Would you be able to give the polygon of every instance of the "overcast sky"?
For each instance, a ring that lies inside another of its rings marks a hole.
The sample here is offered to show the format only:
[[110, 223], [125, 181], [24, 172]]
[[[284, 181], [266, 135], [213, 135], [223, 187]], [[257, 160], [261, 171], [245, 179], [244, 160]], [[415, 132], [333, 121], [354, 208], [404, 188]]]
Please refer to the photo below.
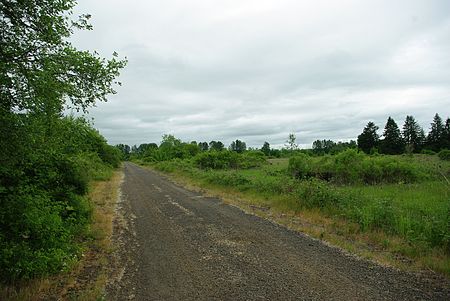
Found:
[[108, 57], [115, 51], [130, 61], [119, 79], [123, 84], [109, 100], [90, 110], [96, 126], [111, 144], [124, 143], [131, 145], [152, 142], [160, 143], [162, 134], [169, 133], [185, 141], [201, 141], [222, 140], [226, 146], [234, 139], [244, 140], [248, 146], [260, 147], [266, 140], [273, 146], [283, 146], [290, 132], [296, 134], [298, 143], [308, 148], [315, 139], [355, 140], [369, 120], [380, 126], [380, 135], [388, 116], [392, 116], [401, 128], [406, 115], [414, 115], [427, 132], [435, 112], [446, 118], [450, 112], [450, 1], [446, 0], [344, 0], [312, 1], [290, 0], [146, 0], [79, 0], [75, 14], [91, 13], [94, 30], [76, 33], [72, 39], [79, 49], [97, 50], [101, 55]]

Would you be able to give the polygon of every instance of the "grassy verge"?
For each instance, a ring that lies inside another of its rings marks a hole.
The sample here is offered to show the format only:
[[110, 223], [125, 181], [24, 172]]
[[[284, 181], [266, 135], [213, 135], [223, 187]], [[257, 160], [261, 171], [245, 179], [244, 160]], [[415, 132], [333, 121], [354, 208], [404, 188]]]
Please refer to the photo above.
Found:
[[67, 272], [54, 276], [41, 279], [36, 279], [24, 282], [0, 286], [0, 300], [101, 300], [108, 277], [108, 259], [112, 249], [111, 240], [114, 211], [118, 196], [118, 189], [122, 176], [122, 171], [116, 171], [110, 176], [104, 175], [103, 180], [98, 180], [91, 183], [88, 195], [92, 205], [93, 214], [91, 223], [89, 229], [86, 234], [80, 242], [83, 251], [80, 260]]
[[[240, 207], [247, 211], [273, 220], [290, 228], [301, 231], [364, 257], [389, 265], [410, 270], [433, 270], [450, 277], [450, 252], [448, 248], [449, 239], [450, 187], [446, 182], [432, 175], [417, 183], [383, 183], [375, 185], [366, 185], [358, 183], [344, 185], [329, 183], [314, 179], [294, 179], [288, 172], [287, 160], [274, 160], [260, 167], [250, 169], [204, 170], [194, 167], [192, 163], [181, 160], [152, 164], [152, 167], [169, 174], [180, 183], [209, 193], [221, 197], [227, 202]], [[425, 169], [434, 170], [432, 166], [439, 166], [439, 172], [448, 172], [450, 169], [447, 163], [438, 162], [438, 158], [426, 158], [419, 156], [415, 158], [392, 158], [396, 160], [411, 160]]]

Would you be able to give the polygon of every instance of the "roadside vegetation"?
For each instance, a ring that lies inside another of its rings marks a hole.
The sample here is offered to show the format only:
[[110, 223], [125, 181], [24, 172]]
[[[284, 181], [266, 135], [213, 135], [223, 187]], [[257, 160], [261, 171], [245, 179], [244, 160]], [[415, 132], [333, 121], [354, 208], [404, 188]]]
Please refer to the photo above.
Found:
[[115, 93], [113, 88], [120, 69], [124, 67], [126, 62], [117, 58], [116, 54], [109, 60], [101, 58], [95, 52], [81, 51], [74, 48], [68, 40], [75, 29], [91, 29], [88, 15], [81, 16], [76, 20], [70, 15], [77, 1], [59, 1], [45, 0], [41, 1], [2, 1], [0, 5], [1, 43], [0, 62], [0, 130], [0, 205], [0, 269], [1, 295], [14, 296], [15, 288], [26, 286], [26, 281], [69, 271], [75, 266], [84, 250], [85, 242], [91, 234], [92, 212], [96, 210], [88, 194], [93, 181], [110, 179], [121, 160], [121, 151], [110, 145], [84, 117], [66, 116], [67, 109], [84, 112], [98, 101], [105, 101], [108, 94]]
[[[402, 132], [394, 125], [397, 138], [389, 137], [401, 146], [403, 151], [393, 151], [386, 141], [394, 121], [390, 117], [382, 140], [374, 130], [374, 125], [369, 124], [370, 130], [373, 140], [369, 143], [360, 136], [358, 142], [336, 143], [329, 140], [315, 141], [310, 150], [297, 150], [294, 134], [290, 135], [283, 150], [272, 150], [267, 142], [259, 149], [236, 148], [236, 144], [245, 146], [244, 142], [235, 140], [227, 150], [223, 145], [220, 149], [208, 147], [217, 143], [185, 143], [170, 135], [165, 135], [160, 145], [154, 144], [136, 147], [118, 146], [124, 151], [123, 155], [136, 162], [176, 176], [196, 186], [244, 199], [252, 206], [301, 217], [314, 223], [309, 233], [319, 238], [327, 239], [352, 251], [358, 243], [373, 251], [368, 257], [378, 257], [375, 253], [385, 253], [389, 263], [412, 263], [417, 268], [429, 268], [450, 276], [450, 163], [447, 151], [449, 119], [440, 129], [439, 144], [434, 143], [433, 130], [440, 117], [436, 114], [428, 137], [422, 138], [420, 143], [416, 141], [405, 142], [405, 128]], [[361, 143], [366, 146], [366, 152], [360, 147]], [[414, 125], [418, 133], [424, 131]], [[408, 115], [407, 123], [414, 119]]]

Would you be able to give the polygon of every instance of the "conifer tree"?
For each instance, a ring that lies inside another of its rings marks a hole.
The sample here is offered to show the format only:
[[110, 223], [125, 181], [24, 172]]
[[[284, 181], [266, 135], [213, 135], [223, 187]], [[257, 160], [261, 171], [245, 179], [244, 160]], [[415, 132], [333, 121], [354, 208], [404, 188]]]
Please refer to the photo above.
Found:
[[444, 147], [448, 149], [450, 149], [450, 118], [447, 118], [444, 128], [444, 137], [445, 143]]
[[403, 139], [407, 149], [411, 152], [418, 152], [422, 148], [424, 140], [424, 135], [423, 130], [414, 118], [413, 116], [407, 116], [404, 124], [402, 133]]
[[441, 149], [445, 147], [444, 126], [444, 125], [440, 116], [436, 113], [431, 124], [430, 132], [428, 134], [426, 144], [428, 148], [435, 151], [439, 151]]
[[401, 136], [401, 134], [397, 124], [396, 123], [393, 118], [389, 117], [386, 124], [383, 135], [384, 138], [381, 144], [381, 152], [387, 154], [399, 154], [403, 152], [404, 148], [404, 142]]
[[379, 137], [377, 133], [378, 127], [373, 122], [369, 122], [363, 130], [363, 132], [358, 136], [357, 140], [358, 148], [365, 152], [366, 153], [370, 153], [370, 151], [374, 148], [378, 147]]

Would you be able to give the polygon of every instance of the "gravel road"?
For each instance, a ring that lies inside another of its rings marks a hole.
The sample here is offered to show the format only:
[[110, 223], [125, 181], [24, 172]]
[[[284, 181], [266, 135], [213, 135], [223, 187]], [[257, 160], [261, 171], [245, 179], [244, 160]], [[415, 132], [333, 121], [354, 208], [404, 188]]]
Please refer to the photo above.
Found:
[[154, 172], [139, 167], [127, 162], [124, 169], [125, 177], [122, 186], [122, 200], [119, 211], [123, 220], [114, 239], [119, 247], [117, 253], [122, 269], [116, 278], [107, 288], [107, 300], [331, 300], [450, 300], [450, 283], [438, 277], [428, 277], [400, 272], [348, 255], [336, 248], [332, 248], [319, 241], [246, 213], [215, 198], [208, 198], [180, 187]]

